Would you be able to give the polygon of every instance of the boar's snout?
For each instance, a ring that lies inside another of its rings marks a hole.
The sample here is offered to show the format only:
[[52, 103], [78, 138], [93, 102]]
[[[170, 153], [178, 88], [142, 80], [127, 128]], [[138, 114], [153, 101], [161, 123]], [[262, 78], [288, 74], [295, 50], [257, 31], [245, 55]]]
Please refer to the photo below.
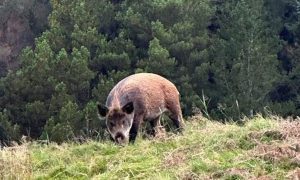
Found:
[[126, 143], [126, 139], [124, 134], [120, 132], [116, 133], [115, 137], [115, 141], [119, 144], [125, 144]]

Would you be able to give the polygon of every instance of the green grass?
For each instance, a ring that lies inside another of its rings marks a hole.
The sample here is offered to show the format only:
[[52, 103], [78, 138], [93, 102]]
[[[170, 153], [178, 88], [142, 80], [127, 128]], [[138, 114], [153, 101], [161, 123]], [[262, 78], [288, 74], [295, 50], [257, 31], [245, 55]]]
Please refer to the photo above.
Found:
[[300, 166], [283, 160], [278, 162], [269, 160], [256, 153], [255, 148], [260, 145], [276, 145], [285, 143], [283, 139], [278, 139], [275, 132], [275, 136], [269, 135], [265, 136], [264, 132], [272, 130], [278, 133], [280, 127], [279, 122], [271, 119], [265, 119], [260, 116], [250, 120], [244, 126], [240, 126], [233, 124], [223, 124], [198, 118], [193, 118], [193, 121], [186, 121], [186, 128], [183, 134], [178, 134], [168, 133], [166, 137], [158, 139], [150, 139], [139, 137], [134, 145], [130, 145], [123, 147], [118, 146], [111, 142], [98, 142], [92, 141], [82, 144], [74, 143], [42, 145], [37, 143], [27, 143], [16, 148], [7, 148], [0, 151], [0, 164], [6, 164], [0, 167], [0, 175], [6, 179], [93, 179], [194, 179], [202, 179], [206, 178], [219, 179], [245, 179], [256, 178], [260, 176], [268, 176], [275, 179], [281, 179], [286, 177], [289, 172]]

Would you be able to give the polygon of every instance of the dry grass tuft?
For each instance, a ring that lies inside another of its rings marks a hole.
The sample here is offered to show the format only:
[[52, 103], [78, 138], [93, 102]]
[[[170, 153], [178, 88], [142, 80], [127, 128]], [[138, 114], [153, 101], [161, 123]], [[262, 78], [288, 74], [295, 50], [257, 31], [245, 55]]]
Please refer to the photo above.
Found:
[[288, 175], [286, 176], [288, 179], [295, 180], [299, 180], [300, 178], [300, 168], [298, 168], [288, 173]]
[[0, 152], [0, 177], [3, 179], [31, 179], [32, 175], [32, 170], [31, 166], [32, 166], [30, 159], [30, 153], [28, 149], [28, 144], [24, 144], [22, 145], [11, 147], [7, 147], [3, 148]]
[[262, 144], [255, 147], [253, 151], [255, 156], [263, 158], [265, 160], [269, 160], [274, 162], [278, 162], [285, 159], [292, 159], [297, 158], [300, 154], [300, 152], [298, 152], [291, 148], [290, 147], [289, 145], [268, 145]]
[[255, 178], [250, 179], [252, 180], [273, 180], [273, 178], [267, 175], [265, 175]]
[[[252, 151], [253, 155], [264, 159], [270, 161], [275, 162], [279, 162], [282, 160], [288, 160], [292, 163], [296, 165], [300, 165], [300, 121], [295, 121], [281, 120], [277, 129], [269, 130], [262, 132], [253, 132], [249, 135], [252, 139], [256, 139], [257, 145]], [[264, 144], [259, 141], [264, 137], [270, 138], [273, 142], [270, 144]]]
[[253, 174], [252, 176], [249, 171], [245, 169], [239, 168], [230, 168], [232, 169], [228, 169], [225, 173], [227, 175], [232, 176], [245, 177], [243, 178], [247, 177], [247, 179], [253, 178]]
[[167, 138], [167, 133], [164, 127], [160, 126], [158, 127], [156, 127], [155, 132], [156, 130], [155, 139], [158, 140], [159, 140]]
[[186, 154], [187, 156], [187, 152], [183, 151], [185, 150], [176, 149], [175, 150], [169, 153], [165, 156], [164, 163], [163, 163], [166, 168], [174, 166], [179, 166], [183, 164], [184, 164], [187, 159]]
[[292, 121], [282, 121], [280, 124], [280, 128], [282, 133], [286, 139], [291, 139], [300, 141], [300, 119]]
[[191, 172], [187, 172], [179, 176], [179, 179], [184, 180], [208, 180], [212, 179], [210, 177], [206, 175], [200, 176], [198, 174]]

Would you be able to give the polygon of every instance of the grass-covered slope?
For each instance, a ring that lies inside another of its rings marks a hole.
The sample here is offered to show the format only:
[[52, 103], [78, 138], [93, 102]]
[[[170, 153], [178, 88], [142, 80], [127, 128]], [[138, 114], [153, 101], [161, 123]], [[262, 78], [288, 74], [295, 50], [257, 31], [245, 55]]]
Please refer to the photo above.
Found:
[[0, 176], [5, 179], [100, 179], [258, 179], [281, 179], [292, 178], [300, 175], [300, 150], [299, 146], [300, 134], [300, 122], [290, 122], [273, 119], [265, 119], [258, 117], [250, 120], [243, 127], [232, 124], [222, 124], [194, 117], [187, 121], [184, 135], [176, 135], [171, 133], [162, 138], [149, 140], [139, 137], [134, 145], [129, 145], [125, 147], [119, 147], [110, 142], [96, 142], [92, 141], [84, 144], [40, 145], [33, 143], [27, 143], [23, 145], [11, 148], [6, 148], [0, 151]]

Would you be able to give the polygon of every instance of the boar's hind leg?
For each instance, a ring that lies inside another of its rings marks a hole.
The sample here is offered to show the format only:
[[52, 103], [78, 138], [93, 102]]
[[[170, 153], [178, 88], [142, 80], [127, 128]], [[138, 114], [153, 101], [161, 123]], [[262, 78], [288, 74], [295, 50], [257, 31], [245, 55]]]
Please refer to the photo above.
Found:
[[133, 120], [133, 123], [129, 133], [129, 142], [134, 143], [139, 130], [140, 123], [142, 122], [143, 116], [141, 115], [136, 115]]
[[179, 132], [181, 132], [183, 130], [184, 126], [182, 115], [182, 113], [180, 107], [181, 106], [173, 106], [173, 108], [169, 108], [170, 114], [168, 115], [169, 117], [173, 122]]

